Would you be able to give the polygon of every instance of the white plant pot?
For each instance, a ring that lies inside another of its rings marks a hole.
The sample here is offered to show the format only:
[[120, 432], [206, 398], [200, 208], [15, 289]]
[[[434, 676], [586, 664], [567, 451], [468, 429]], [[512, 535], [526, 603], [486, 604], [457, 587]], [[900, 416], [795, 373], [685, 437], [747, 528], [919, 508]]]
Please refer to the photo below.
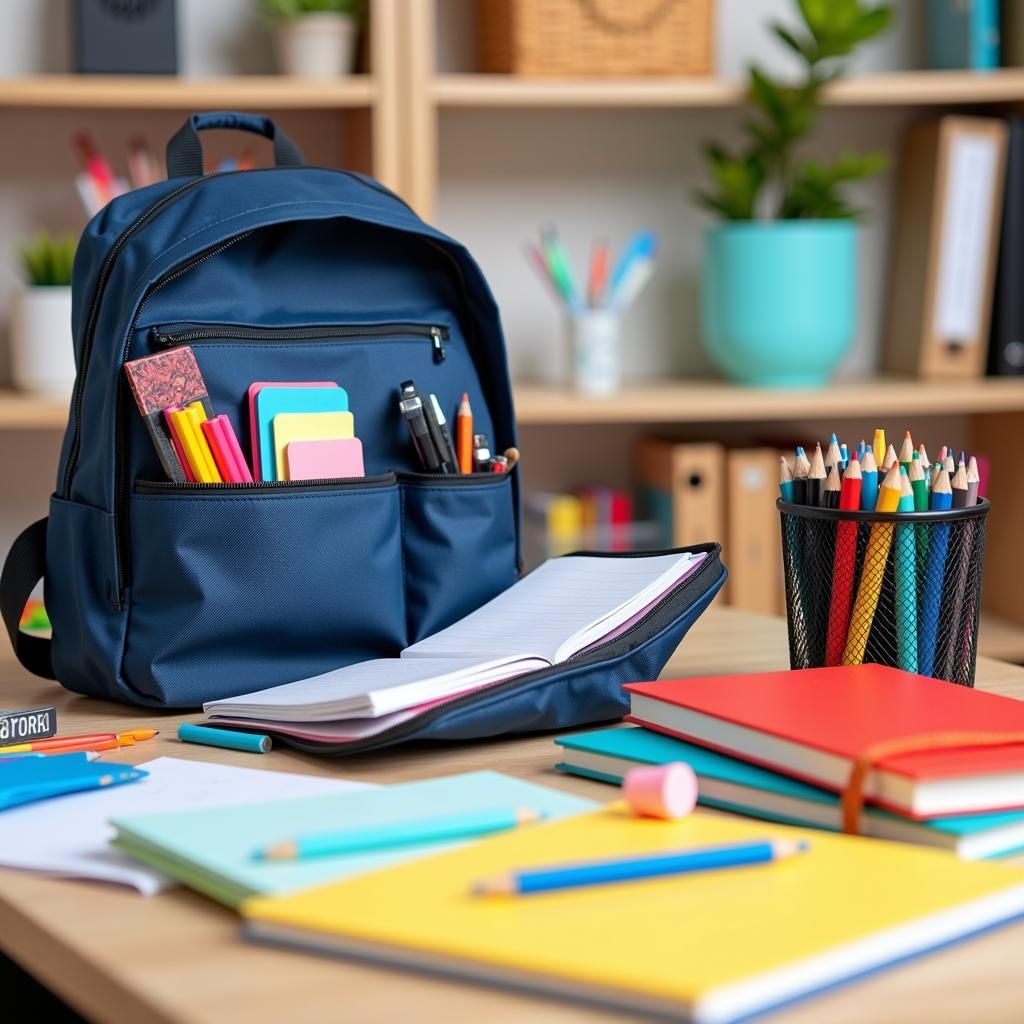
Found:
[[75, 378], [75, 367], [71, 321], [72, 291], [70, 286], [45, 286], [30, 288], [15, 295], [11, 327], [11, 363], [12, 383], [21, 390], [63, 398], [70, 397]]
[[351, 16], [337, 13], [314, 13], [280, 21], [274, 27], [274, 38], [278, 63], [283, 73], [307, 78], [328, 79], [352, 73], [356, 58], [357, 24]]

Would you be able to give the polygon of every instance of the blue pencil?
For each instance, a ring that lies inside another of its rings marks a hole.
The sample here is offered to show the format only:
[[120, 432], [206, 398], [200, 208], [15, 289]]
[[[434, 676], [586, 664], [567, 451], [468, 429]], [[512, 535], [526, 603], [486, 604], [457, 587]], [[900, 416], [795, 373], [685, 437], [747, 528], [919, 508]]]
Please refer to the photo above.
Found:
[[874, 511], [877, 503], [879, 483], [878, 478], [878, 467], [871, 448], [866, 446], [861, 461], [862, 482], [860, 508], [864, 511]]
[[[916, 591], [917, 565], [915, 535], [915, 525], [911, 523], [899, 523], [896, 527], [893, 554], [896, 597], [895, 607], [897, 626], [897, 644], [899, 667], [905, 671], [916, 672], [918, 664], [917, 638], [917, 596]], [[915, 495], [906, 469], [901, 467], [901, 498], [897, 511], [901, 513], [915, 512]]]
[[[921, 623], [918, 652], [918, 673], [928, 676], [933, 674], [935, 653], [949, 536], [949, 523], [936, 523], [931, 526], [921, 609]], [[936, 511], [946, 511], [952, 508], [952, 491], [948, 472], [943, 468], [937, 475], [931, 494], [931, 510]]]
[[523, 894], [629, 881], [766, 863], [789, 858], [808, 851], [810, 845], [804, 841], [783, 839], [767, 840], [675, 851], [663, 854], [609, 859], [548, 866], [517, 871], [477, 882], [472, 889], [478, 895]]

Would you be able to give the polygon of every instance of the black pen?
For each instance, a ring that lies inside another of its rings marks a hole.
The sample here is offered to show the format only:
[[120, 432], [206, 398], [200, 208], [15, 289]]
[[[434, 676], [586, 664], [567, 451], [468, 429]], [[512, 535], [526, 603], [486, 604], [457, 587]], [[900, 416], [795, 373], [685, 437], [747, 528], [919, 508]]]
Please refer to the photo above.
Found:
[[432, 439], [428, 421], [424, 411], [422, 399], [416, 391], [414, 383], [410, 380], [402, 382], [401, 391], [400, 410], [407, 424], [413, 444], [423, 468], [429, 472], [438, 472], [442, 461]]
[[438, 418], [438, 412], [439, 406], [435, 405], [436, 399], [432, 394], [423, 403], [423, 409], [432, 441], [440, 459], [439, 471], [446, 475], [454, 475], [457, 471], [457, 461], [453, 461], [449, 453], [441, 422]]

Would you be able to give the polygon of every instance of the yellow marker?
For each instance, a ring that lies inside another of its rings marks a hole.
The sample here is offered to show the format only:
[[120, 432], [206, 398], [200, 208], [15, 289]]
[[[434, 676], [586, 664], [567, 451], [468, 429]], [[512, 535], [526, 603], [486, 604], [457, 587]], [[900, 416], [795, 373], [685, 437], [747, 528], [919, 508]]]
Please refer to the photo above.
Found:
[[169, 414], [190, 466], [197, 482], [206, 483], [220, 482], [221, 478], [214, 465], [211, 470], [212, 460], [208, 447], [199, 427], [195, 424], [195, 414], [189, 408], [171, 411]]
[[883, 467], [885, 460], [887, 450], [885, 432], [883, 428], [879, 428], [875, 430], [872, 446], [872, 451], [876, 462], [879, 467]]
[[203, 482], [222, 482], [222, 478], [201, 425], [207, 418], [202, 402], [196, 401], [185, 407], [194, 431], [202, 456], [206, 462], [207, 470], [211, 478]]
[[[887, 561], [893, 537], [893, 523], [877, 523], [872, 526], [860, 581], [847, 635], [847, 641], [842, 660], [842, 665], [857, 665], [862, 663], [879, 599]], [[880, 488], [875, 511], [889, 513], [897, 512], [902, 492], [902, 484], [900, 468], [897, 462], [889, 470]]]

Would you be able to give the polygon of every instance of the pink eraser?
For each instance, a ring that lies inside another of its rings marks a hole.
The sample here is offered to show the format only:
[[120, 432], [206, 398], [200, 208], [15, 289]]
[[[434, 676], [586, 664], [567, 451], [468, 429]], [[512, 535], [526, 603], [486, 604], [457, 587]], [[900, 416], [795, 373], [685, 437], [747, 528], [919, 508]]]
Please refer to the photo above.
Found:
[[644, 766], [631, 769], [624, 777], [622, 786], [624, 795], [634, 814], [671, 820], [685, 817], [693, 810], [697, 802], [698, 790], [697, 778], [692, 768], [684, 762], [673, 762], [664, 765]]

